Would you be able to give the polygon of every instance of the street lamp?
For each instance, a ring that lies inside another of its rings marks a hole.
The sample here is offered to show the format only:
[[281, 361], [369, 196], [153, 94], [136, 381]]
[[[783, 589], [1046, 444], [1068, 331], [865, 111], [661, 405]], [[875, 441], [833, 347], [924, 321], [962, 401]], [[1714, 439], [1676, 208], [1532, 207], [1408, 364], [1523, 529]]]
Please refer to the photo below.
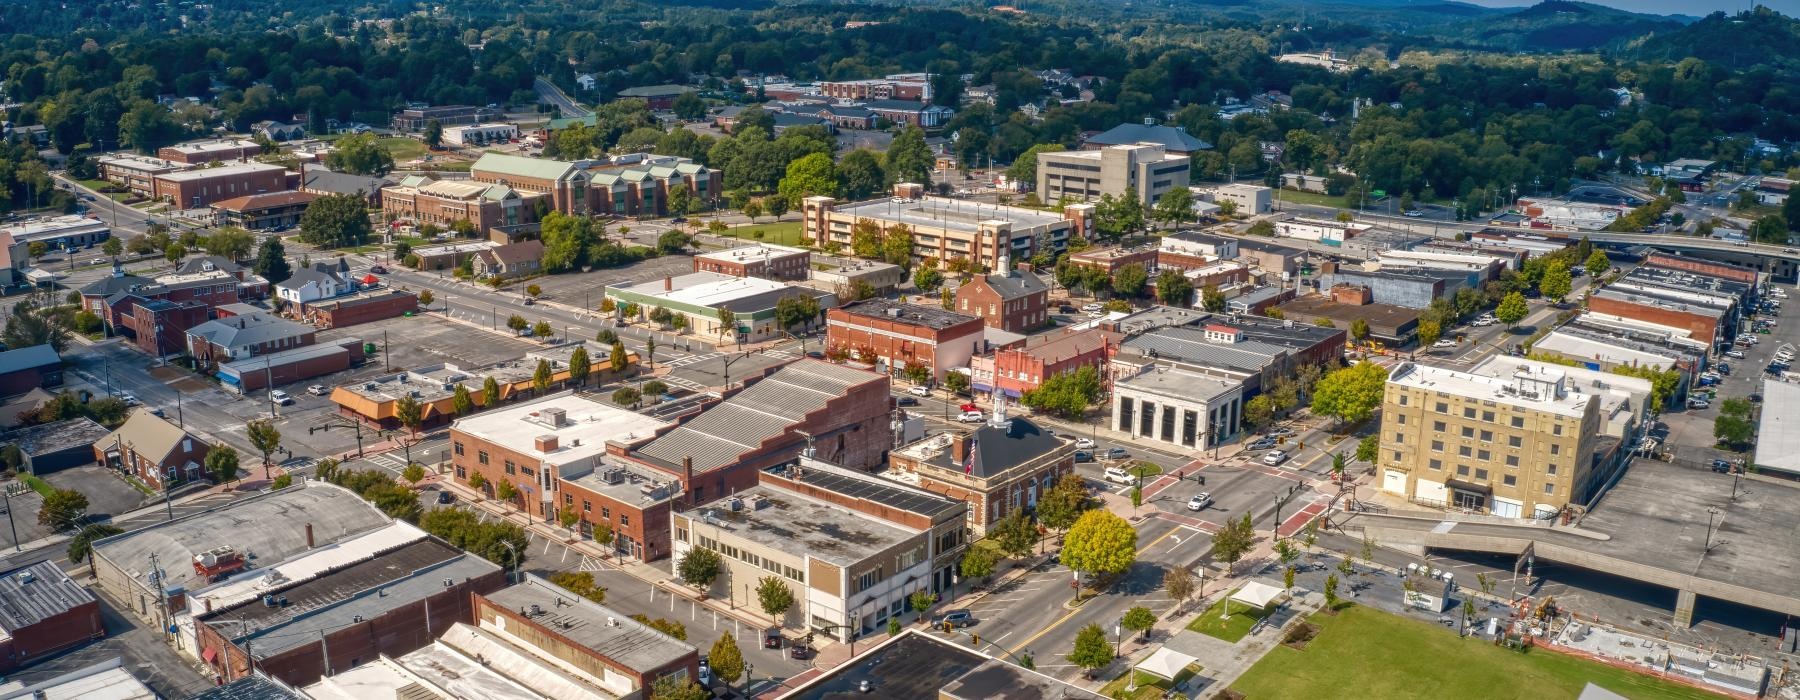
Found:
[[514, 582], [513, 574], [517, 571], [519, 563], [519, 558], [516, 546], [510, 540], [500, 540], [499, 543], [507, 549], [510, 555], [509, 562], [514, 571], [508, 573], [507, 580], [509, 584]]
[[1715, 532], [1714, 525], [1720, 520], [1721, 510], [1716, 507], [1709, 506], [1707, 512], [1709, 516], [1709, 520], [1704, 553], [1709, 553], [1714, 546], [1713, 539]]

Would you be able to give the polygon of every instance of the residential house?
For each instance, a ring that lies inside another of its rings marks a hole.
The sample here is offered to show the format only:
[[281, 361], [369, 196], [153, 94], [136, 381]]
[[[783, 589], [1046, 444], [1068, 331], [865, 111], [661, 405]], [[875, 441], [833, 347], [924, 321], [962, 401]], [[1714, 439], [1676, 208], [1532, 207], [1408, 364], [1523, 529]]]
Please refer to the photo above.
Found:
[[304, 304], [334, 297], [354, 291], [360, 284], [350, 275], [347, 259], [339, 258], [335, 263], [327, 262], [314, 263], [311, 267], [296, 269], [290, 278], [276, 285], [277, 296], [291, 303]]
[[204, 460], [211, 448], [205, 439], [151, 413], [151, 409], [140, 407], [133, 410], [123, 425], [92, 444], [95, 460], [141, 481], [152, 489], [160, 490], [198, 479], [205, 475]]
[[498, 277], [504, 279], [528, 276], [536, 273], [541, 269], [544, 247], [541, 241], [533, 239], [493, 247], [477, 252], [472, 260], [472, 270], [477, 277], [488, 278]]

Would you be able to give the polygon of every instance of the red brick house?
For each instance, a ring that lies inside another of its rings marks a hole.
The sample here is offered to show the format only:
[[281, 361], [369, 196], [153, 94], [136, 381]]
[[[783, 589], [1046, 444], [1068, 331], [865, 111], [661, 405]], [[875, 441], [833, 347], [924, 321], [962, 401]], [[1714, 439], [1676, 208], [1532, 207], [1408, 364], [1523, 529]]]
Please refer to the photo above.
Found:
[[1021, 333], [1042, 325], [1048, 320], [1048, 287], [1030, 268], [1029, 263], [1019, 263], [1017, 267], [999, 273], [976, 277], [956, 290], [954, 302], [956, 311], [981, 317], [987, 325], [1010, 332]]
[[34, 661], [106, 636], [97, 597], [84, 586], [72, 579], [52, 562], [44, 561], [10, 572], [0, 580], [0, 646], [0, 672], [10, 673]]
[[876, 359], [876, 364], [895, 373], [916, 362], [930, 369], [934, 380], [941, 380], [947, 371], [967, 366], [971, 357], [982, 349], [984, 325], [979, 317], [926, 306], [910, 305], [884, 299], [870, 299], [827, 310], [827, 348], [851, 353], [870, 352]]
[[215, 365], [311, 345], [315, 342], [317, 329], [281, 318], [271, 313], [251, 313], [224, 317], [202, 323], [187, 330], [186, 346], [188, 354], [203, 365]]
[[768, 279], [791, 280], [807, 279], [811, 266], [810, 252], [803, 249], [764, 244], [756, 244], [726, 250], [701, 254], [693, 257], [694, 272], [713, 272], [740, 277], [759, 277]]
[[211, 448], [204, 439], [190, 433], [170, 422], [154, 415], [147, 408], [137, 408], [124, 424], [93, 445], [96, 461], [134, 476], [154, 490], [199, 479], [204, 476], [204, 459]]

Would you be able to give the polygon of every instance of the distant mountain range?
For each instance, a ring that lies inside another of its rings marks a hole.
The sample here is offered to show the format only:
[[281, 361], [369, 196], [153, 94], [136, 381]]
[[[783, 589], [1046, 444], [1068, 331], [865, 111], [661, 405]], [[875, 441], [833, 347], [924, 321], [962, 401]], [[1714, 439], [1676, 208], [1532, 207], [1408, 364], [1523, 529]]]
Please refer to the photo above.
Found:
[[1633, 57], [1651, 60], [1678, 61], [1691, 56], [1732, 68], [1747, 68], [1758, 64], [1800, 70], [1800, 20], [1760, 7], [1755, 10], [1731, 15], [1715, 13], [1676, 30], [1654, 32], [1625, 43], [1620, 52]]

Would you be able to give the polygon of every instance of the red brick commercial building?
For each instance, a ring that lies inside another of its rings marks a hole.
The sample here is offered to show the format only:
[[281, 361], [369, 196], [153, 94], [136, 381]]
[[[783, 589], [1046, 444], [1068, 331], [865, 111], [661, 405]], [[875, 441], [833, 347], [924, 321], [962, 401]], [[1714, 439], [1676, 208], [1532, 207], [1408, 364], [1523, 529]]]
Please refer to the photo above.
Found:
[[1036, 388], [1047, 378], [1089, 366], [1096, 368], [1103, 385], [1109, 384], [1107, 367], [1117, 352], [1123, 334], [1095, 328], [1080, 331], [1067, 330], [1030, 337], [1025, 343], [995, 351], [995, 390], [1014, 399]]
[[977, 534], [985, 534], [988, 528], [1017, 510], [1035, 508], [1038, 502], [1061, 478], [1074, 473], [1074, 440], [1059, 438], [1026, 419], [1014, 417], [999, 423], [989, 421], [966, 433], [936, 435], [894, 451], [891, 460], [892, 473], [905, 476], [902, 480], [932, 492], [967, 503], [968, 526]]
[[469, 221], [477, 231], [485, 232], [494, 227], [515, 225], [535, 221], [535, 213], [531, 203], [540, 195], [528, 197], [505, 185], [452, 180], [432, 181], [423, 177], [407, 177], [402, 184], [381, 188], [381, 208], [385, 215], [413, 220], [419, 224], [430, 224], [447, 227], [459, 221]]
[[1720, 263], [1661, 254], [1652, 254], [1645, 259], [1645, 264], [1654, 267], [1679, 270], [1718, 277], [1753, 285], [1757, 284], [1759, 273], [1755, 270], [1736, 267]]
[[667, 202], [671, 188], [685, 186], [695, 201], [708, 204], [722, 196], [722, 172], [680, 157], [649, 154], [625, 154], [604, 158], [571, 162], [491, 153], [485, 154], [470, 169], [470, 183], [505, 184], [527, 198], [534, 195], [550, 196], [551, 209], [566, 214], [667, 215], [669, 211]]
[[280, 191], [247, 195], [216, 202], [211, 207], [214, 212], [214, 224], [220, 226], [235, 226], [250, 230], [257, 230], [296, 226], [305, 210], [319, 195], [298, 191]]
[[161, 299], [150, 299], [134, 294], [123, 295], [119, 302], [111, 305], [115, 330], [140, 350], [155, 357], [181, 354], [186, 348], [186, 330], [206, 322], [210, 316], [211, 306], [197, 301], [172, 301]]
[[35, 661], [105, 636], [98, 600], [86, 587], [74, 581], [52, 562], [45, 561], [6, 573], [0, 580], [0, 633], [0, 672], [10, 673]]
[[1142, 265], [1147, 271], [1156, 269], [1158, 260], [1158, 248], [1151, 246], [1142, 246], [1130, 249], [1115, 247], [1092, 248], [1071, 254], [1069, 258], [1070, 264], [1098, 269], [1110, 276], [1118, 273], [1120, 269], [1133, 264]]
[[930, 87], [923, 75], [916, 78], [890, 78], [842, 81], [824, 81], [818, 84], [820, 93], [830, 98], [853, 100], [889, 99], [893, 100], [928, 101], [930, 97]]
[[878, 365], [892, 372], [900, 371], [910, 363], [917, 363], [931, 369], [933, 381], [941, 381], [947, 371], [967, 366], [971, 357], [981, 349], [985, 324], [978, 317], [927, 306], [911, 305], [883, 299], [869, 299], [827, 311], [826, 348], [855, 354], [861, 351], [872, 351]]
[[188, 354], [204, 367], [311, 345], [315, 342], [317, 329], [278, 317], [272, 312], [237, 314], [208, 321], [187, 330], [186, 346]]
[[239, 394], [273, 386], [279, 386], [330, 374], [348, 369], [364, 356], [361, 339], [343, 338], [332, 344], [313, 345], [220, 364], [214, 372], [223, 389]]
[[240, 138], [230, 138], [188, 142], [160, 148], [156, 156], [162, 160], [191, 165], [225, 161], [243, 161], [262, 154], [262, 147], [254, 141]]
[[296, 312], [302, 320], [323, 329], [336, 328], [401, 316], [418, 310], [418, 297], [413, 293], [390, 289], [375, 289], [300, 305]]
[[238, 164], [170, 173], [157, 176], [154, 181], [153, 198], [171, 203], [180, 208], [197, 208], [241, 196], [290, 190], [298, 181], [297, 176], [278, 165], [255, 163]]
[[649, 697], [648, 691], [660, 677], [697, 678], [699, 653], [693, 646], [636, 621], [622, 613], [591, 601], [529, 573], [519, 584], [474, 596], [474, 623], [486, 630], [500, 633], [513, 642], [595, 678], [624, 680], [631, 690], [620, 697]]
[[263, 596], [225, 608], [195, 614], [195, 638], [202, 662], [227, 683], [250, 674], [252, 669], [298, 687], [381, 656], [399, 656], [426, 646], [454, 624], [474, 622], [473, 597], [503, 588], [506, 577], [501, 567], [435, 538], [426, 538], [283, 587], [263, 589]]
[[1018, 263], [1016, 268], [975, 278], [957, 289], [954, 301], [956, 311], [981, 317], [987, 325], [1010, 332], [1023, 333], [1046, 323], [1048, 319], [1048, 287], [1030, 268], [1029, 263]]
[[93, 445], [95, 459], [103, 465], [119, 469], [137, 478], [153, 489], [193, 481], [204, 476], [203, 464], [210, 447], [205, 440], [164, 419], [150, 413], [149, 409], [139, 408], [134, 410], [125, 423]]
[[721, 251], [701, 254], [693, 257], [694, 272], [715, 272], [740, 277], [757, 277], [782, 280], [801, 280], [807, 278], [811, 265], [810, 252], [804, 249], [764, 244], [756, 244]]
[[1724, 320], [1722, 310], [1696, 304], [1681, 304], [1656, 298], [1605, 289], [1588, 297], [1588, 312], [1596, 314], [1604, 314], [1656, 324], [1686, 331], [1691, 339], [1711, 344], [1720, 340]]
[[0, 397], [8, 397], [26, 393], [36, 388], [60, 386], [63, 382], [62, 360], [50, 344], [0, 351]]

